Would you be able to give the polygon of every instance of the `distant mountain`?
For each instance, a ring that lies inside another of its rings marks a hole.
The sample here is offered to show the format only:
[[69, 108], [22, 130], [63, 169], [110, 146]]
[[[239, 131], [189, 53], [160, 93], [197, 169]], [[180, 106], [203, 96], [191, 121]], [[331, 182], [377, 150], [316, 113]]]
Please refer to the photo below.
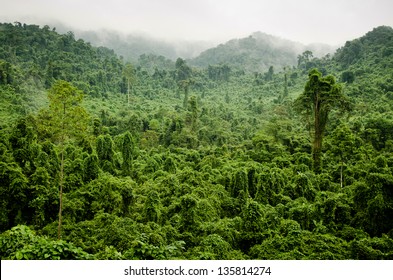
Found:
[[142, 34], [123, 34], [117, 31], [111, 30], [105, 30], [83, 31], [74, 29], [59, 22], [56, 22], [49, 25], [55, 26], [57, 31], [65, 34], [71, 30], [75, 35], [76, 38], [80, 38], [88, 42], [97, 47], [103, 46], [114, 50], [116, 54], [123, 57], [127, 61], [137, 63], [141, 55], [149, 55], [162, 56], [168, 59], [175, 60], [179, 57], [189, 60], [191, 65], [199, 67], [207, 67], [208, 65], [227, 64], [232, 67], [242, 69], [248, 72], [261, 72], [266, 71], [271, 66], [278, 70], [282, 69], [285, 66], [297, 65], [297, 56], [306, 50], [311, 50], [316, 57], [320, 57], [330, 53], [334, 53], [336, 48], [326, 44], [314, 44], [306, 45], [260, 32], [256, 32], [245, 38], [237, 39], [233, 39], [225, 43], [214, 47], [213, 42], [201, 41], [172, 41], [172, 42]]
[[119, 55], [123, 56], [125, 60], [136, 62], [143, 53], [147, 55], [151, 54], [159, 56], [163, 56], [170, 59], [175, 60], [179, 57], [187, 59], [192, 58], [200, 54], [204, 50], [212, 46], [212, 44], [205, 42], [191, 42], [187, 41], [171, 42], [154, 38], [144, 35], [139, 35], [131, 34], [125, 35], [115, 31], [102, 30], [100, 31], [75, 32], [76, 36], [81, 38], [95, 46], [104, 46], [114, 50]]
[[105, 29], [85, 31], [71, 27], [59, 21], [53, 21], [51, 22], [41, 23], [42, 26], [46, 24], [55, 28], [56, 32], [61, 34], [65, 34], [71, 31], [76, 38], [89, 42], [93, 46], [98, 47], [102, 46], [114, 50], [117, 55], [121, 56], [127, 61], [137, 63], [141, 55], [148, 55], [163, 56], [174, 61], [179, 57], [186, 59], [190, 59], [196, 57], [203, 51], [215, 45], [211, 42], [203, 41], [170, 41], [153, 37], [145, 34], [125, 34], [118, 31]]
[[221, 44], [214, 48], [209, 49], [203, 52], [197, 57], [191, 60], [190, 63], [195, 66], [206, 67], [209, 65], [222, 64], [226, 64], [232, 67], [242, 69], [248, 72], [256, 72], [267, 71], [271, 65], [276, 69], [281, 69], [286, 66], [293, 66], [297, 64], [297, 56], [306, 50], [311, 50], [315, 56], [322, 56], [334, 52], [334, 47], [328, 45], [320, 44], [305, 45], [260, 32], [256, 32], [245, 38], [231, 40], [224, 44]]
[[118, 55], [123, 57], [126, 61], [130, 61], [136, 63], [141, 55], [150, 55], [163, 56], [174, 61], [179, 57], [186, 59], [194, 58], [203, 51], [213, 46], [213, 44], [205, 41], [174, 41], [172, 42], [156, 38], [142, 34], [125, 34], [112, 30], [82, 31], [73, 29], [69, 27], [58, 25], [56, 25], [56, 30], [62, 33], [66, 33], [70, 30], [74, 33], [76, 38], [80, 38], [85, 41], [90, 42], [93, 46], [98, 47], [103, 46], [114, 50]]
[[104, 46], [114, 50], [119, 55], [130, 61], [137, 61], [139, 56], [143, 54], [157, 54], [170, 58], [176, 57], [176, 52], [173, 46], [167, 43], [143, 36], [133, 35], [124, 35], [114, 31], [102, 30], [98, 31], [77, 32], [76, 36], [81, 38], [89, 42], [94, 46]]

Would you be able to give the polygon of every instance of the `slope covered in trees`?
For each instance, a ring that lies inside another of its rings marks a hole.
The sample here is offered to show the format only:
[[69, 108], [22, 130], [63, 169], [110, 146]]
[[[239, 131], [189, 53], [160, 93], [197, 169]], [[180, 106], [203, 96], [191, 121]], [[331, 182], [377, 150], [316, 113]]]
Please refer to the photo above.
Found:
[[238, 70], [242, 70], [251, 73], [256, 72], [267, 71], [270, 66], [280, 70], [285, 67], [297, 65], [297, 56], [308, 49], [318, 56], [323, 56], [329, 53], [334, 52], [333, 48], [327, 45], [317, 44], [306, 46], [300, 43], [294, 42], [270, 35], [260, 32], [256, 32], [246, 38], [236, 39], [231, 40], [224, 44], [221, 44], [214, 48], [211, 48], [203, 52], [197, 57], [190, 60], [190, 64], [201, 67], [207, 67], [212, 64], [226, 64]]
[[[154, 67], [155, 56], [144, 56], [136, 68], [119, 60], [113, 52], [104, 48], [95, 48], [69, 34], [60, 35], [46, 27], [2, 23], [0, 35], [0, 104], [1, 108], [0, 147], [0, 253], [1, 259], [393, 259], [393, 147], [392, 92], [393, 30], [389, 27], [379, 27], [340, 48], [334, 56], [317, 59], [307, 50], [297, 57], [297, 67], [285, 67], [284, 71], [264, 70], [252, 73], [226, 65], [210, 65], [204, 68], [193, 68], [181, 57], [167, 66]], [[300, 115], [295, 102], [315, 87], [310, 85], [320, 86], [327, 102], [320, 112], [325, 121], [319, 154], [319, 167], [316, 171], [312, 145], [315, 132], [313, 107], [304, 107]], [[328, 85], [338, 85], [346, 106], [341, 110], [331, 106], [338, 92], [329, 90]], [[78, 96], [78, 101], [62, 103], [52, 95], [70, 92]], [[76, 120], [66, 113], [79, 112]], [[63, 118], [57, 109], [63, 105]], [[84, 92], [83, 100], [79, 98], [80, 91]], [[62, 221], [59, 227], [60, 208]]]

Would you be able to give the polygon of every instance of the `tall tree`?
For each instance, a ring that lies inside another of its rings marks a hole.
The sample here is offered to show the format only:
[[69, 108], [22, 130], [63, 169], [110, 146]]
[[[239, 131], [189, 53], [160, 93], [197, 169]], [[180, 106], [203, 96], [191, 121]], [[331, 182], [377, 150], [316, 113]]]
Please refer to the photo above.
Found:
[[307, 69], [305, 70], [309, 69], [308, 66], [308, 65], [313, 57], [313, 53], [309, 50], [305, 50], [300, 56], [299, 54], [297, 58], [298, 60], [298, 68]]
[[269, 81], [273, 79], [274, 71], [274, 70], [273, 66], [270, 66], [268, 72], [265, 73], [265, 80]]
[[285, 67], [283, 68], [284, 72], [284, 89], [282, 93], [281, 93], [279, 97], [279, 101], [282, 102], [288, 95], [288, 82], [287, 67]]
[[329, 150], [331, 154], [339, 159], [340, 167], [340, 186], [343, 187], [344, 185], [344, 166], [349, 159], [353, 157], [356, 152], [356, 140], [355, 135], [353, 135], [350, 129], [347, 125], [343, 124], [335, 129], [331, 134], [331, 147]]
[[175, 65], [176, 69], [176, 80], [178, 84], [179, 89], [183, 90], [185, 95], [183, 103], [183, 107], [186, 109], [187, 108], [188, 100], [189, 87], [192, 83], [191, 79], [190, 79], [192, 71], [190, 67], [186, 64], [186, 61], [180, 58], [179, 57], [176, 61]]
[[127, 63], [124, 68], [123, 71], [123, 75], [125, 78], [127, 82], [127, 104], [131, 103], [130, 102], [130, 97], [131, 91], [136, 79], [135, 76], [135, 70], [131, 63]]
[[313, 132], [313, 146], [312, 146], [314, 170], [316, 173], [320, 173], [321, 169], [321, 156], [323, 136], [326, 126], [328, 120], [328, 116], [330, 112], [335, 106], [339, 106], [343, 107], [347, 104], [346, 99], [342, 92], [342, 88], [341, 84], [336, 83], [335, 79], [331, 74], [324, 77], [322, 75], [317, 69], [314, 69], [309, 72], [309, 79], [306, 84], [304, 91], [295, 101], [295, 108], [300, 113], [306, 117], [310, 128]]
[[88, 115], [85, 110], [81, 106], [83, 95], [81, 91], [68, 82], [60, 80], [55, 82], [49, 90], [48, 96], [49, 100], [49, 109], [41, 111], [40, 116], [42, 119], [41, 126], [41, 130], [46, 132], [59, 147], [60, 157], [59, 190], [59, 209], [58, 232], [58, 239], [61, 239], [62, 219], [63, 198], [64, 176], [65, 146], [70, 140], [80, 138], [87, 131]]

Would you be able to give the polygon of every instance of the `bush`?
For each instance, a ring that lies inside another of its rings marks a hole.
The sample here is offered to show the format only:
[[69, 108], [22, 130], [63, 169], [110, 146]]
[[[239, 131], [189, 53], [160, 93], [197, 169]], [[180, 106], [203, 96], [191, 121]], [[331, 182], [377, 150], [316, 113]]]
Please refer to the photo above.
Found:
[[45, 237], [37, 236], [28, 226], [22, 225], [18, 225], [0, 235], [0, 255], [1, 259], [34, 260], [84, 260], [91, 258], [91, 256], [80, 248], [76, 247], [71, 243], [61, 240], [51, 240]]

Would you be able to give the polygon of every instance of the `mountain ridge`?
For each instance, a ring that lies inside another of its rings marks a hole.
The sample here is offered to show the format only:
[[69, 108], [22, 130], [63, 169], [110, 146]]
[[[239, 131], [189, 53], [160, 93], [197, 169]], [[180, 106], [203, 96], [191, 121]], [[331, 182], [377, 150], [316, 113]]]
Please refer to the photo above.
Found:
[[190, 61], [192, 65], [203, 67], [213, 64], [227, 64], [232, 67], [237, 68], [245, 68], [244, 70], [248, 72], [264, 72], [268, 70], [270, 66], [280, 70], [288, 66], [295, 66], [297, 63], [297, 56], [307, 50], [312, 51], [317, 58], [333, 52], [335, 48], [329, 45], [319, 44], [305, 45], [301, 43], [292, 41], [258, 31], [253, 33], [247, 37], [229, 40], [225, 44], [221, 44], [214, 48], [209, 49], [203, 52], [197, 57]]
[[[85, 31], [70, 27], [60, 22], [53, 22], [48, 25], [54, 26], [56, 31], [62, 34], [72, 32], [76, 37], [84, 40], [96, 47], [102, 46], [114, 50], [116, 54], [133, 63], [138, 63], [139, 56], [152, 54], [158, 56], [163, 56], [174, 61], [179, 57], [186, 59], [194, 66], [206, 67], [210, 64], [228, 64], [235, 67], [239, 67], [238, 63], [233, 63], [233, 55], [221, 53], [223, 46], [227, 46], [237, 42], [244, 43], [250, 37], [257, 39], [257, 43], [256, 47], [261, 49], [259, 53], [263, 53], [263, 48], [268, 46], [267, 52], [271, 52], [274, 48], [278, 48], [286, 58], [282, 61], [277, 61], [277, 58], [267, 58], [266, 61], [258, 60], [258, 63], [253, 62], [249, 62], [249, 71], [265, 71], [271, 66], [277, 68], [281, 68], [285, 66], [295, 66], [297, 62], [296, 57], [304, 51], [309, 50], [313, 52], [314, 56], [321, 57], [329, 53], [333, 53], [338, 47], [322, 43], [305, 44], [262, 32], [263, 31], [256, 31], [247, 36], [238, 38], [233, 38], [221, 43], [215, 43], [207, 41], [169, 41], [158, 37], [145, 34], [131, 33], [124, 33], [114, 30], [105, 29]], [[222, 57], [217, 60], [212, 59], [207, 54], [209, 62], [204, 62], [206, 54], [213, 53]], [[242, 49], [241, 54], [252, 54]]]

